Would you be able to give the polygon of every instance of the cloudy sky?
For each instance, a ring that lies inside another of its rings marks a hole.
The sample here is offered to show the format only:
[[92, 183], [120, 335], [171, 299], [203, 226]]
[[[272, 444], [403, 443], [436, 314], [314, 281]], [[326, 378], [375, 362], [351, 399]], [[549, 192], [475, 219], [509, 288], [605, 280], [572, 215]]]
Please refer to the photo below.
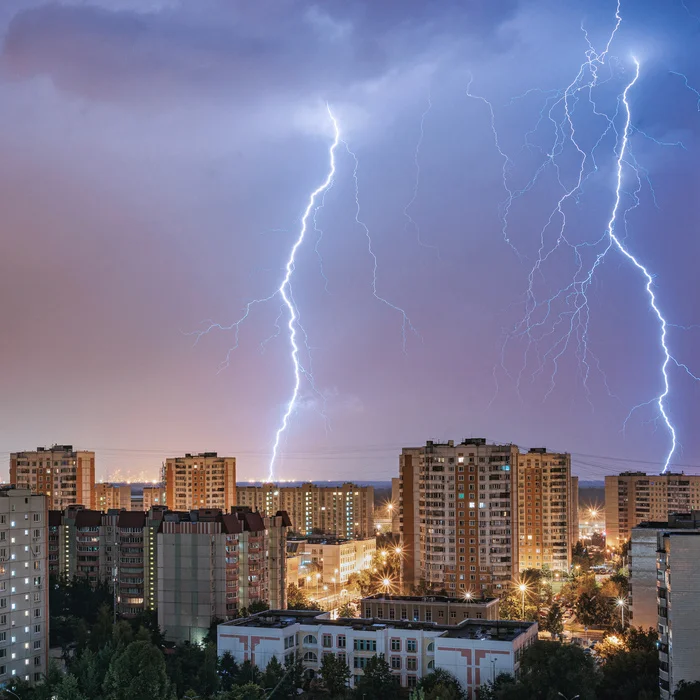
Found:
[[[674, 359], [700, 373], [699, 208], [700, 94], [700, 1], [622, 0], [620, 25], [604, 55], [615, 25], [616, 0], [517, 1], [350, 0], [249, 2], [240, 0], [5, 0], [0, 9], [0, 202], [2, 213], [0, 248], [0, 454], [57, 442], [98, 450], [98, 477], [156, 477], [163, 457], [204, 450], [237, 455], [241, 479], [266, 476], [272, 442], [294, 383], [280, 295], [253, 308], [237, 334], [217, 330], [195, 341], [210, 319], [226, 327], [241, 317], [249, 300], [271, 296], [279, 286], [309, 195], [327, 176], [333, 131], [325, 104], [330, 105], [345, 141], [336, 151], [336, 176], [299, 249], [291, 289], [308, 344], [299, 355], [306, 371], [275, 470], [280, 478], [380, 479], [396, 474], [400, 446], [473, 436], [573, 452], [576, 473], [594, 479], [627, 467], [657, 471], [665, 461], [671, 439], [654, 403], [628, 413], [663, 392], [660, 322], [650, 309], [645, 277], [615, 248], [605, 252], [626, 110], [620, 98], [640, 62], [640, 77], [628, 92], [632, 116], [615, 231], [629, 251], [650, 271]], [[700, 387], [682, 368], [670, 361], [667, 409], [681, 442], [672, 465], [700, 465]], [[375, 297], [367, 231], [377, 260]], [[404, 345], [401, 310], [410, 318]]]

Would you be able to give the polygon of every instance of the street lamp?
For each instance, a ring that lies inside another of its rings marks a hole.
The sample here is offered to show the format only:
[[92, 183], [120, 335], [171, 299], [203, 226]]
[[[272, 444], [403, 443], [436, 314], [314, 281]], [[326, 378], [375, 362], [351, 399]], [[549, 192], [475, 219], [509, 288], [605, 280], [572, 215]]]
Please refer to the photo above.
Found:
[[465, 600], [470, 601], [472, 600], [473, 595], [471, 591], [466, 591], [464, 594], [464, 596]]
[[522, 600], [521, 615], [521, 619], [524, 619], [525, 615], [525, 594], [527, 590], [527, 585], [523, 583], [522, 582], [519, 586], [519, 590], [521, 591]]
[[391, 580], [388, 578], [384, 578], [382, 582], [382, 584], [384, 588], [386, 593], [388, 593], [390, 589], [391, 585]]
[[580, 698], [580, 694], [579, 696], [578, 694], [569, 699], [562, 693], [560, 692], [557, 694], [566, 700], [576, 700]]
[[626, 604], [624, 599], [621, 598], [616, 601], [616, 604], [620, 607], [621, 613], [621, 622], [622, 628], [624, 631], [624, 614], [625, 604]]
[[317, 598], [319, 594], [319, 586], [321, 575], [320, 573], [316, 573], [316, 594]]

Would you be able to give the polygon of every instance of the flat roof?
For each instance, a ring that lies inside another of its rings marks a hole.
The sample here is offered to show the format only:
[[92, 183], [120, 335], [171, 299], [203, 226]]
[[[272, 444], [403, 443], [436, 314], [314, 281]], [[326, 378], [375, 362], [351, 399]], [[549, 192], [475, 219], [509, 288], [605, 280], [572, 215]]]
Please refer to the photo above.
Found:
[[404, 596], [379, 593], [362, 598], [362, 602], [379, 602], [383, 601], [388, 602], [404, 602], [431, 603], [463, 605], [491, 605], [499, 600], [495, 597], [473, 597], [469, 599], [462, 597], [453, 597], [437, 595], [427, 596]]
[[463, 620], [456, 625], [441, 625], [430, 622], [400, 621], [389, 621], [381, 619], [349, 618], [330, 619], [327, 612], [283, 610], [265, 611], [249, 617], [221, 623], [218, 627], [247, 627], [273, 629], [283, 629], [295, 624], [315, 625], [319, 626], [324, 625], [361, 631], [376, 632], [383, 629], [412, 630], [424, 630], [441, 632], [440, 636], [452, 638], [473, 639], [500, 641], [512, 641], [536, 624], [532, 622], [501, 620], [495, 621], [472, 619]]

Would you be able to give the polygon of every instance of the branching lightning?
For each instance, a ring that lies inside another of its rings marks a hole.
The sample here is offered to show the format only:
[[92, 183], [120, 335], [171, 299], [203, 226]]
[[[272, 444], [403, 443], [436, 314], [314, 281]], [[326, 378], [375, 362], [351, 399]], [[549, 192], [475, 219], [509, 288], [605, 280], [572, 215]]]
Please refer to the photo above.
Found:
[[[281, 311], [287, 314], [287, 326], [290, 348], [290, 358], [293, 366], [294, 382], [291, 396], [287, 403], [279, 427], [275, 432], [268, 469], [268, 482], [273, 480], [281, 439], [288, 426], [290, 418], [297, 404], [303, 375], [307, 378], [313, 391], [320, 396], [316, 389], [311, 366], [305, 367], [300, 360], [298, 334], [300, 333], [310, 355], [307, 335], [299, 320], [299, 312], [293, 298], [291, 283], [296, 264], [296, 256], [306, 236], [310, 218], [314, 213], [314, 225], [316, 210], [324, 204], [317, 205], [318, 197], [325, 194], [332, 185], [336, 170], [336, 151], [340, 141], [340, 129], [337, 121], [328, 105], [327, 110], [334, 132], [334, 138], [328, 150], [329, 168], [325, 178], [321, 184], [310, 193], [306, 207], [301, 218], [299, 233], [292, 246], [284, 269], [285, 273], [279, 287], [267, 297], [252, 300], [245, 305], [243, 313], [239, 319], [227, 326], [209, 321], [205, 322], [205, 328], [191, 333], [197, 342], [205, 335], [214, 330], [234, 331], [234, 344], [228, 351], [225, 359], [220, 366], [220, 370], [228, 366], [233, 352], [238, 348], [240, 327], [248, 318], [254, 306], [262, 304], [280, 296], [282, 301]], [[276, 333], [261, 344], [262, 348], [280, 332], [281, 313], [275, 323]]]
[[[678, 445], [676, 429], [669, 413], [668, 400], [671, 389], [669, 370], [674, 365], [694, 380], [700, 380], [691, 369], [673, 356], [668, 343], [668, 323], [659, 305], [652, 272], [630, 251], [626, 242], [629, 214], [640, 205], [642, 190], [647, 187], [656, 206], [656, 195], [647, 170], [640, 164], [630, 148], [630, 138], [636, 133], [660, 146], [686, 148], [681, 142], [663, 142], [633, 126], [629, 95], [640, 77], [640, 63], [633, 57], [634, 75], [625, 84], [613, 110], [607, 111], [597, 104], [594, 94], [601, 85], [614, 79], [613, 71], [604, 81], [600, 80], [601, 70], [612, 63], [606, 60], [623, 18], [617, 1], [614, 25], [603, 50], [598, 52], [583, 28], [587, 48], [584, 61], [574, 79], [563, 91], [532, 89], [510, 101], [509, 106], [531, 93], [541, 93], [545, 99], [535, 127], [526, 133], [523, 149], [540, 152], [543, 158], [527, 182], [518, 188], [511, 183], [515, 162], [502, 145], [496, 126], [496, 115], [492, 103], [471, 91], [473, 79], [468, 82], [467, 95], [486, 104], [496, 149], [503, 161], [502, 174], [506, 199], [500, 207], [503, 239], [521, 256], [521, 251], [514, 246], [509, 231], [509, 215], [515, 200], [531, 191], [546, 170], [552, 168], [561, 193], [538, 235], [538, 250], [528, 278], [523, 317], [506, 336], [501, 353], [501, 369], [515, 381], [518, 393], [534, 358], [535, 370], [529, 372], [530, 381], [543, 374], [548, 376], [545, 399], [554, 391], [560, 362], [567, 352], [573, 352], [578, 361], [580, 377], [587, 399], [592, 407], [588, 383], [592, 369], [598, 371], [609, 394], [613, 396], [599, 361], [589, 347], [589, 323], [591, 313], [588, 292], [598, 270], [611, 250], [616, 251], [641, 274], [650, 308], [659, 324], [659, 336], [661, 389], [656, 396], [632, 408], [623, 424], [623, 431], [633, 413], [644, 406], [656, 405], [657, 415], [669, 433], [670, 443], [663, 462], [662, 472], [667, 471]], [[593, 240], [579, 241], [570, 233], [567, 218], [575, 214], [584, 193], [584, 186], [599, 170], [598, 153], [612, 138], [613, 144], [615, 182], [613, 203], [605, 230]], [[557, 290], [542, 297], [537, 286], [547, 280], [546, 268], [563, 263], [574, 264], [570, 281]], [[600, 122], [600, 131], [592, 146], [583, 146], [587, 136], [579, 136], [576, 111], [588, 107], [593, 123]], [[514, 373], [507, 368], [506, 356], [509, 343], [524, 342], [522, 360]], [[547, 147], [538, 146], [533, 140], [543, 124], [553, 131], [553, 142]], [[634, 175], [634, 187], [623, 189], [626, 169]], [[573, 177], [568, 172], [564, 155], [576, 163]], [[687, 88], [700, 96], [683, 74], [675, 73], [684, 79]], [[497, 373], [494, 368], [497, 392]]]
[[[312, 391], [320, 400], [323, 406], [320, 412], [329, 430], [329, 425], [325, 410], [326, 398], [316, 387], [313, 370], [311, 349], [307, 332], [301, 322], [300, 313], [293, 294], [292, 279], [295, 270], [297, 254], [305, 239], [310, 225], [318, 234], [314, 250], [319, 259], [321, 273], [328, 291], [328, 280], [325, 274], [319, 246], [323, 234], [317, 223], [318, 212], [325, 206], [325, 197], [333, 186], [336, 170], [338, 146], [342, 143], [354, 163], [352, 175], [354, 187], [355, 221], [364, 231], [367, 241], [367, 249], [372, 260], [372, 293], [377, 300], [400, 315], [402, 326], [402, 347], [405, 354], [408, 331], [417, 332], [404, 309], [392, 303], [377, 292], [378, 274], [378, 262], [369, 228], [361, 217], [358, 174], [359, 160], [346, 141], [342, 140], [338, 121], [328, 105], [328, 115], [333, 127], [334, 138], [328, 149], [328, 171], [322, 183], [310, 193], [307, 204], [300, 221], [300, 229], [290, 250], [284, 269], [285, 273], [279, 286], [268, 296], [250, 301], [245, 306], [242, 314], [233, 324], [225, 325], [209, 320], [203, 322], [204, 329], [187, 334], [195, 337], [195, 344], [204, 336], [215, 330], [234, 331], [234, 340], [218, 370], [220, 371], [229, 366], [233, 352], [238, 348], [240, 328], [249, 317], [254, 307], [279, 298], [281, 302], [279, 314], [274, 322], [274, 332], [260, 343], [260, 348], [263, 353], [267, 345], [281, 334], [283, 326], [282, 319], [286, 316], [291, 360], [294, 376], [293, 388], [273, 440], [268, 470], [268, 481], [273, 481], [281, 440], [299, 400], [302, 378], [307, 380]], [[300, 342], [304, 345], [306, 352], [306, 365], [300, 359]]]

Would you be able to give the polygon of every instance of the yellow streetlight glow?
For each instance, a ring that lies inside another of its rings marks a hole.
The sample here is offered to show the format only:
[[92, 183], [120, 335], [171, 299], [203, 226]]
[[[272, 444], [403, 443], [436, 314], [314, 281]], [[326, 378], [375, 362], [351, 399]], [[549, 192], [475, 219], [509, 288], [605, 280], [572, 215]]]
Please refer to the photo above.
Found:
[[522, 582], [519, 586], [519, 590], [524, 593], [527, 589], [527, 585], [523, 583]]
[[390, 588], [391, 583], [390, 579], [386, 578], [384, 578], [383, 581], [383, 585], [388, 588], [389, 586]]
[[401, 555], [402, 551], [402, 547], [401, 546], [397, 546], [395, 549], [395, 553], [398, 555]]

